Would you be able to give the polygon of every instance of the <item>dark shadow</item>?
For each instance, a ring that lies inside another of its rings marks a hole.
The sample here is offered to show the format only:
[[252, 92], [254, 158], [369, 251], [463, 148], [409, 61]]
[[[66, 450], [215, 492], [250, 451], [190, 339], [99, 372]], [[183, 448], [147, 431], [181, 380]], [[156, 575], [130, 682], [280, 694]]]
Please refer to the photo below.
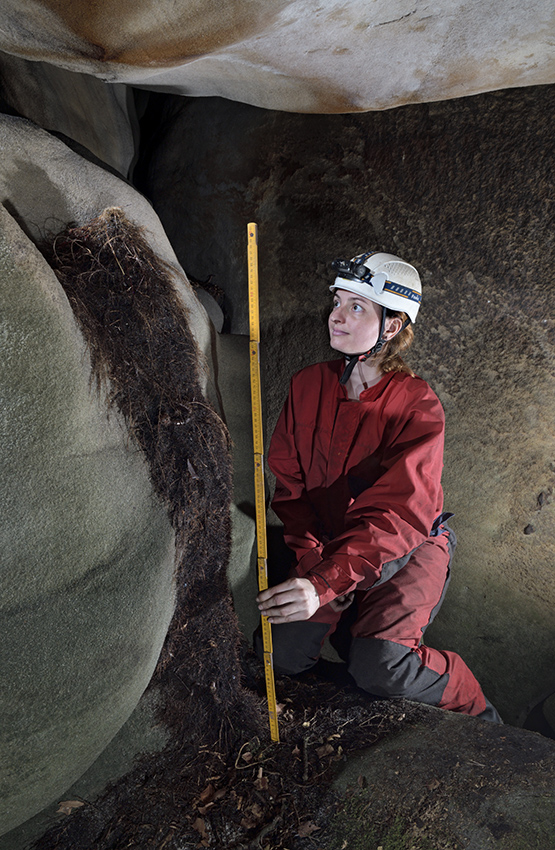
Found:
[[549, 694], [539, 702], [531, 709], [522, 725], [523, 729], [541, 734], [545, 737], [555, 740], [555, 731], [547, 719], [544, 713], [544, 703], [554, 694]]

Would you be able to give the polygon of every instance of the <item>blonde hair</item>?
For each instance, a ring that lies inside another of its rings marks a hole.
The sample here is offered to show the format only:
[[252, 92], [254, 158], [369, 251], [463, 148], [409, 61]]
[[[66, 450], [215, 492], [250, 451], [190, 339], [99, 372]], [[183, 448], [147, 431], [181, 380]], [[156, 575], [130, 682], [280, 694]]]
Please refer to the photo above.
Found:
[[[410, 323], [392, 339], [386, 342], [380, 354], [378, 355], [377, 362], [381, 371], [385, 373], [394, 371], [407, 373], [413, 377], [415, 373], [404, 361], [401, 354], [407, 350], [413, 342], [414, 334], [412, 323]], [[404, 312], [387, 309], [387, 316], [392, 318], [399, 317], [403, 323], [407, 320], [408, 316]]]

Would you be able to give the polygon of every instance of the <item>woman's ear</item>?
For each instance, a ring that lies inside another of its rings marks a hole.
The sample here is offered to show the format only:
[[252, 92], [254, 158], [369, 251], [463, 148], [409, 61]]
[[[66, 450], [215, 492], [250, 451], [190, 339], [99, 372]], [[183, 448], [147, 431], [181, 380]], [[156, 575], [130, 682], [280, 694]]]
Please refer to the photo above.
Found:
[[388, 341], [398, 334], [402, 328], [403, 322], [401, 318], [397, 316], [392, 317], [388, 317], [386, 320], [386, 325], [384, 335], [385, 340]]

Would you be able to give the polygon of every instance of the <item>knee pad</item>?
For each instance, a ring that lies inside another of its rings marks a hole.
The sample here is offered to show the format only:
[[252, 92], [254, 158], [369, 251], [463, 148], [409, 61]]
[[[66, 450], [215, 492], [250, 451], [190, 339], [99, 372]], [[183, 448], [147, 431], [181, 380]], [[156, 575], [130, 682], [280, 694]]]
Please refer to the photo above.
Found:
[[390, 641], [371, 638], [356, 638], [352, 641], [348, 669], [359, 687], [369, 693], [387, 698], [405, 698], [431, 705], [438, 705], [449, 679], [448, 675], [441, 675], [422, 665], [419, 654], [402, 645]]
[[[314, 666], [319, 659], [322, 643], [330, 627], [326, 624], [304, 621], [272, 625], [273, 663], [274, 671], [279, 674], [290, 675], [304, 672]], [[254, 647], [260, 659], [263, 660], [263, 642], [261, 629], [259, 626], [254, 635]]]

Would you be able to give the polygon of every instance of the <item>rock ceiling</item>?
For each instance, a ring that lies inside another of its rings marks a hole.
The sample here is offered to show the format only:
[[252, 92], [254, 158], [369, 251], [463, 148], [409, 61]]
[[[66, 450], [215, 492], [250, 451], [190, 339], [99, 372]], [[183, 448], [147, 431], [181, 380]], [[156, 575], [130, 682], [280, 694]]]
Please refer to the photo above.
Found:
[[180, 0], [138, 0], [132, 4], [107, 0], [4, 0], [0, 14], [0, 50], [31, 61], [41, 61], [101, 78], [191, 96], [221, 96], [267, 108], [297, 112], [348, 112], [384, 109], [409, 103], [445, 100], [491, 90], [555, 82], [555, 55], [552, 48], [554, 10], [551, 0], [538, 0], [534, 4], [492, 0], [395, 0], [320, 0]]

